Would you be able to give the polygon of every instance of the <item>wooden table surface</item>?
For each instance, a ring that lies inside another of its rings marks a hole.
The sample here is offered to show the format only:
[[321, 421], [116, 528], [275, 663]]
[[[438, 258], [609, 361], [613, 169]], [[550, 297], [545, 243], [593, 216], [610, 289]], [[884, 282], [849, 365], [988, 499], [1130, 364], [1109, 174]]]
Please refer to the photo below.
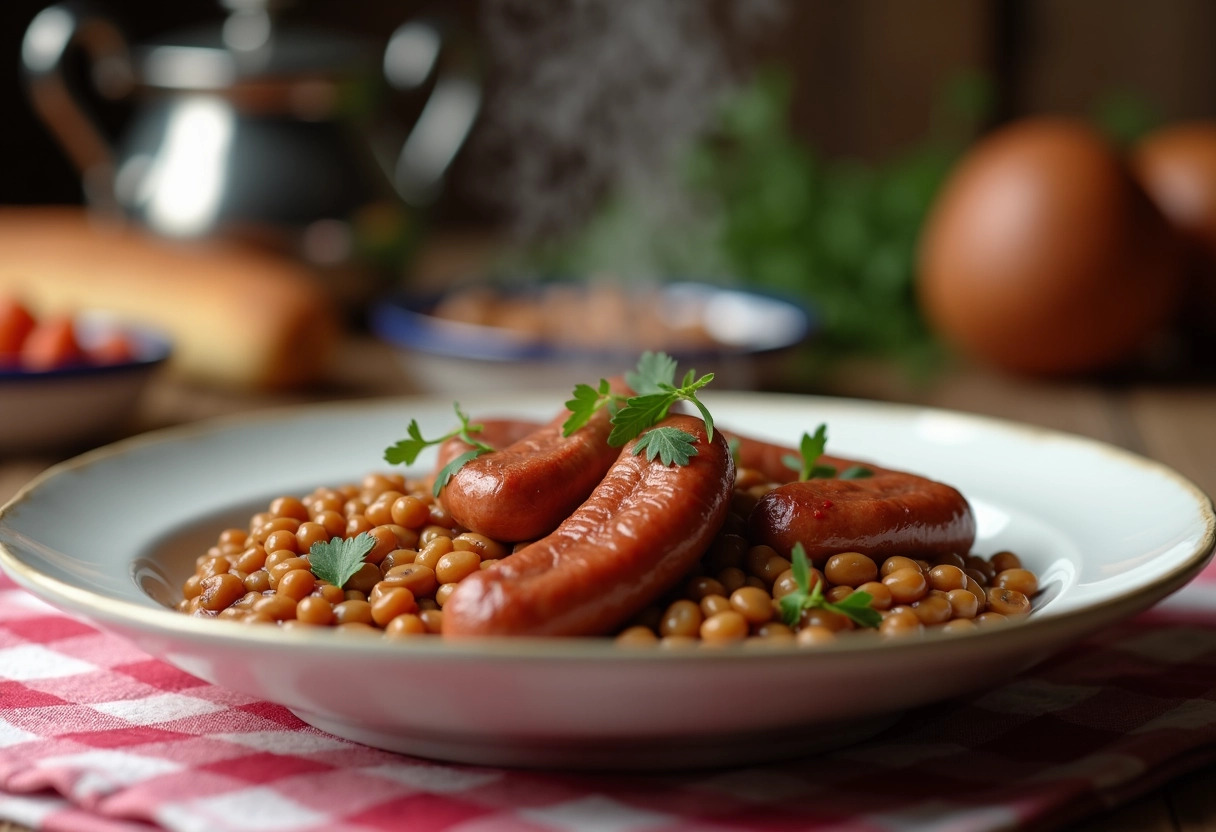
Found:
[[[957, 366], [926, 382], [913, 384], [886, 366], [860, 365], [843, 368], [811, 392], [916, 403], [993, 415], [1094, 437], [1162, 461], [1187, 476], [1209, 494], [1216, 494], [1216, 379], [1168, 381], [1146, 378], [1116, 382], [1054, 382], [1010, 378], [976, 368]], [[349, 337], [328, 380], [308, 392], [261, 394], [196, 389], [167, 377], [159, 380], [147, 394], [131, 432], [267, 407], [322, 400], [355, 399], [418, 392], [396, 358], [367, 338]], [[1216, 767], [1215, 763], [1155, 789], [1143, 797], [1075, 827], [1085, 832], [1120, 830], [1154, 832], [1216, 830]], [[0, 503], [54, 460], [50, 457], [0, 459]], [[0, 832], [13, 832], [20, 828], [0, 822]]]

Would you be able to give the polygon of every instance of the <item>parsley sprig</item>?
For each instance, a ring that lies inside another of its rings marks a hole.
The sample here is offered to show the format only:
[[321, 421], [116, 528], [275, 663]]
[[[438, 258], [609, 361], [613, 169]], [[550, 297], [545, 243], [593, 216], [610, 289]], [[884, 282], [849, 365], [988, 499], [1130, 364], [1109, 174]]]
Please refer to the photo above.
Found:
[[823, 594], [822, 581], [817, 581], [814, 586], [810, 586], [810, 565], [803, 546], [800, 541], [793, 546], [791, 569], [797, 586], [796, 590], [782, 597], [779, 602], [782, 618], [788, 626], [796, 626], [805, 610], [819, 608], [844, 615], [862, 627], [877, 628], [882, 622], [881, 614], [870, 606], [873, 597], [867, 592], [854, 591], [839, 602], [829, 602]]
[[469, 418], [460, 408], [459, 403], [454, 403], [454, 409], [460, 423], [459, 427], [438, 438], [428, 439], [423, 437], [416, 420], [412, 419], [407, 427], [407, 438], [399, 441], [385, 450], [384, 459], [391, 464], [413, 464], [424, 449], [429, 446], [441, 444], [451, 438], [458, 437], [472, 447], [452, 460], [437, 473], [432, 493], [437, 497], [442, 489], [456, 472], [468, 462], [483, 454], [491, 452], [495, 449], [471, 435], [483, 428], [481, 424], [470, 424]]
[[659, 391], [630, 397], [626, 400], [625, 405], [614, 414], [611, 420], [613, 428], [608, 440], [611, 445], [620, 446], [640, 435], [643, 431], [665, 418], [673, 404], [681, 400], [690, 402], [699, 410], [706, 425], [707, 438], [713, 439], [713, 418], [705, 406], [695, 394], [713, 380], [713, 373], [708, 373], [697, 379], [693, 370], [689, 370], [678, 387], [671, 382], [662, 382]]
[[713, 417], [697, 396], [697, 392], [714, 380], [714, 373], [708, 373], [697, 378], [695, 370], [690, 369], [677, 387], [675, 380], [677, 362], [665, 353], [646, 352], [641, 357], [635, 371], [626, 374], [626, 381], [638, 395], [626, 399], [625, 406], [614, 414], [611, 421], [614, 427], [608, 442], [615, 446], [623, 445], [665, 417], [672, 406], [679, 401], [688, 401], [699, 410], [706, 426], [707, 438], [713, 439]]
[[813, 435], [804, 432], [800, 442], [798, 455], [790, 454], [783, 457], [782, 462], [789, 468], [799, 473], [798, 481], [802, 482], [811, 479], [831, 478], [848, 479], [859, 479], [873, 476], [874, 472], [870, 469], [859, 465], [851, 466], [838, 473], [835, 466], [818, 464], [818, 459], [823, 455], [826, 445], [826, 425], [821, 423]]
[[610, 383], [602, 378], [597, 386], [580, 384], [575, 387], [570, 400], [565, 405], [572, 413], [563, 425], [563, 435], [568, 436], [586, 424], [596, 412], [606, 407], [611, 409], [611, 431], [607, 442], [612, 446], [619, 447], [636, 438], [642, 437], [633, 450], [636, 455], [646, 451], [648, 460], [658, 456], [664, 465], [687, 465], [690, 458], [697, 453], [692, 435], [676, 428], [666, 427], [650, 429], [667, 416], [672, 406], [681, 401], [687, 401], [698, 409], [705, 423], [708, 439], [713, 438], [713, 417], [696, 393], [714, 380], [713, 372], [697, 377], [695, 370], [690, 370], [676, 383], [677, 361], [664, 353], [647, 351], [641, 357], [635, 369], [626, 374], [626, 381], [636, 394], [628, 397], [611, 391]]
[[311, 570], [315, 576], [340, 588], [363, 566], [365, 556], [374, 548], [376, 541], [370, 534], [364, 532], [352, 538], [333, 537], [330, 541], [318, 541], [312, 544], [309, 550], [309, 560]]
[[566, 408], [572, 413], [563, 424], [563, 436], [569, 436], [580, 428], [586, 425], [597, 411], [605, 407], [616, 407], [624, 397], [611, 391], [610, 383], [605, 379], [601, 379], [597, 388], [584, 384], [579, 384], [574, 388], [571, 399], [565, 402]]

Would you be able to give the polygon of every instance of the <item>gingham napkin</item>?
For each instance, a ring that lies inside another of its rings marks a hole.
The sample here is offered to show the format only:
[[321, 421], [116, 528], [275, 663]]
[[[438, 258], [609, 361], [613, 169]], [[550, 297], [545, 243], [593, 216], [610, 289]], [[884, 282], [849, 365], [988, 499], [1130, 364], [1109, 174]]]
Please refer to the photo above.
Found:
[[1013, 826], [1056, 827], [1125, 800], [1216, 757], [1216, 566], [1168, 601], [1134, 620], [1110, 629], [993, 691], [915, 711], [875, 740], [817, 757], [763, 766], [676, 775], [610, 776], [533, 772], [438, 764], [363, 747], [318, 732], [283, 708], [211, 686], [145, 655], [124, 641], [57, 613], [0, 576], [0, 818], [48, 831], [111, 832], [160, 828], [184, 832], [434, 830], [449, 832], [550, 832], [567, 829], [606, 832], [684, 832], [688, 830], [996, 830]]

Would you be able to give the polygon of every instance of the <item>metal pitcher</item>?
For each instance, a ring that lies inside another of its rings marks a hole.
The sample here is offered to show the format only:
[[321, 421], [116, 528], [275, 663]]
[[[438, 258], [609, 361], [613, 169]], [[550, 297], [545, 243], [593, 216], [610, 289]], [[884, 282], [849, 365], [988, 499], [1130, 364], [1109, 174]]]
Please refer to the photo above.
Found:
[[[417, 211], [439, 194], [446, 171], [473, 126], [482, 100], [477, 50], [452, 27], [437, 19], [416, 19], [398, 26], [383, 49], [331, 31], [282, 24], [270, 0], [224, 0], [228, 13], [222, 24], [199, 28], [131, 48], [120, 27], [98, 9], [81, 1], [54, 5], [37, 14], [25, 32], [21, 57], [28, 91], [35, 108], [81, 173], [87, 202], [95, 210], [124, 216], [170, 238], [239, 235], [276, 243], [317, 266], [338, 269], [380, 257], [399, 261], [417, 223]], [[109, 137], [84, 103], [89, 95], [64, 72], [65, 57], [78, 47], [87, 55], [97, 99], [128, 100], [133, 111], [119, 137]], [[388, 87], [417, 96], [421, 103], [414, 124], [393, 134], [380, 123], [378, 93]], [[359, 294], [363, 289], [346, 285], [346, 294]]]

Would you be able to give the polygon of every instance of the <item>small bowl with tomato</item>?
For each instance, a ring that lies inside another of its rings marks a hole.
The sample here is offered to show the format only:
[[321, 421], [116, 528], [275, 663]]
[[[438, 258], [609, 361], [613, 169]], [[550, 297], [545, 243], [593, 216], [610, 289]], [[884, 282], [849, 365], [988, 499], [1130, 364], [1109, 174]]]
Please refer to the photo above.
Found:
[[17, 299], [0, 296], [0, 454], [32, 454], [77, 450], [116, 436], [132, 417], [148, 381], [167, 360], [172, 349], [168, 338], [151, 328], [126, 322], [100, 311], [34, 313]]

